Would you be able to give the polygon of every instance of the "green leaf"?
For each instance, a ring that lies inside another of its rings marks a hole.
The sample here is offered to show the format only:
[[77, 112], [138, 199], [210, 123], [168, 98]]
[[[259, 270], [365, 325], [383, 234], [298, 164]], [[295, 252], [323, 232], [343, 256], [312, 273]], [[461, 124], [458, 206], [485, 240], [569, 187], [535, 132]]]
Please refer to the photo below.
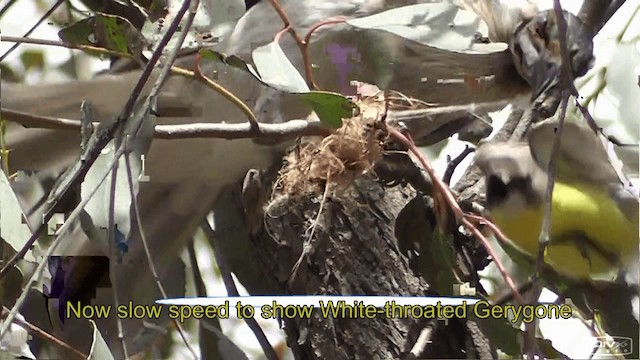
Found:
[[[260, 73], [251, 65], [235, 55], [228, 56], [222, 53], [209, 49], [201, 49], [200, 53], [203, 59], [219, 62], [246, 71], [259, 81], [266, 86], [295, 95], [310, 105], [323, 123], [333, 128], [339, 128], [342, 124], [342, 118], [351, 118], [358, 107], [350, 100], [338, 93], [323, 91], [310, 91], [306, 83], [281, 50], [277, 43], [273, 43], [258, 49], [253, 54], [256, 67], [262, 66]], [[272, 66], [266, 66], [270, 62]]]
[[99, 42], [104, 43], [108, 49], [110, 49], [125, 53], [129, 53], [128, 38], [127, 34], [129, 30], [128, 27], [134, 28], [126, 19], [111, 15], [103, 14], [98, 14], [96, 17], [96, 22], [94, 30]]
[[202, 58], [203, 59], [210, 60], [216, 62], [225, 62], [226, 55], [223, 54], [219, 52], [209, 49], [202, 49], [198, 52]]
[[342, 124], [342, 119], [352, 117], [355, 110], [359, 108], [350, 100], [340, 94], [331, 92], [321, 91], [311, 91], [309, 92], [299, 94], [300, 98], [309, 103], [319, 118], [321, 122], [333, 128], [339, 128]]
[[96, 46], [97, 42], [91, 38], [91, 34], [93, 34], [94, 25], [95, 21], [94, 17], [90, 17], [78, 21], [68, 26], [61, 29], [58, 33], [58, 37], [65, 43], [76, 45], [83, 45]]
[[0, 72], [1, 78], [3, 81], [14, 82], [20, 82], [22, 81], [24, 76], [22, 73], [18, 72], [6, 63], [0, 63]]
[[[127, 19], [138, 28], [140, 28], [147, 17], [142, 6], [149, 6], [147, 13], [151, 16], [157, 16], [157, 13], [153, 13], [152, 11], [162, 11], [162, 8], [166, 6], [166, 0], [153, 0], [137, 1], [138, 5], [133, 5], [130, 1], [116, 0], [117, 1], [94, 0], [80, 0], [80, 2], [90, 10], [92, 14], [97, 13], [103, 13], [118, 16]], [[84, 11], [75, 7], [74, 11], [77, 13], [81, 13]]]
[[44, 68], [45, 64], [45, 57], [43, 52], [39, 50], [25, 50], [20, 54], [20, 59], [26, 71], [33, 69], [40, 70]]
[[489, 317], [484, 319], [478, 320], [483, 330], [483, 331], [496, 347], [508, 355], [516, 357], [520, 355], [523, 332], [519, 329], [511, 325], [509, 319]]
[[203, 59], [212, 61], [216, 62], [220, 62], [229, 66], [240, 69], [249, 73], [255, 78], [262, 83], [267, 86], [269, 86], [262, 79], [257, 71], [253, 65], [247, 63], [236, 55], [232, 55], [228, 56], [225, 54], [209, 49], [201, 49], [200, 54]]
[[146, 41], [139, 31], [126, 19], [120, 16], [98, 13], [95, 16], [83, 19], [69, 26], [62, 29], [58, 32], [58, 36], [66, 43], [77, 45], [84, 45], [100, 47], [110, 50], [135, 55], [140, 54], [146, 43]]
[[[508, 319], [502, 318], [487, 317], [487, 318], [477, 320], [480, 324], [483, 331], [496, 347], [508, 355], [517, 358], [522, 358], [521, 345], [523, 340], [524, 332], [518, 328], [514, 327]], [[536, 342], [546, 358], [558, 359], [559, 358], [567, 358], [566, 356], [554, 348], [550, 340], [536, 337]]]
[[453, 295], [453, 285], [458, 283], [453, 273], [453, 270], [455, 262], [455, 255], [452, 246], [453, 240], [451, 236], [443, 234], [440, 230], [435, 230], [432, 235], [430, 253], [431, 251], [431, 259], [436, 267], [436, 289], [440, 295]]

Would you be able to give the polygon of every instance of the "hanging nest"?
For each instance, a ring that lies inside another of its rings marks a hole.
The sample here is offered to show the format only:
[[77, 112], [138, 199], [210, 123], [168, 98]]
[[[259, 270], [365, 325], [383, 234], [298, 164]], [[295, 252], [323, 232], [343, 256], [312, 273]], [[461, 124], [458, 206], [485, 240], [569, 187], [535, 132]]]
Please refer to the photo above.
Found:
[[[285, 194], [317, 194], [323, 192], [328, 180], [338, 188], [343, 188], [349, 185], [355, 178], [371, 171], [376, 161], [381, 160], [384, 149], [384, 144], [387, 134], [383, 118], [385, 105], [384, 94], [380, 91], [376, 91], [373, 95], [362, 98], [357, 104], [360, 109], [360, 114], [352, 118], [343, 120], [343, 125], [330, 135], [318, 142], [309, 142], [299, 146], [285, 158], [285, 166], [280, 173], [278, 184]], [[387, 96], [388, 104], [390, 110], [408, 109], [422, 107], [427, 104], [410, 99], [399, 94], [389, 92]]]

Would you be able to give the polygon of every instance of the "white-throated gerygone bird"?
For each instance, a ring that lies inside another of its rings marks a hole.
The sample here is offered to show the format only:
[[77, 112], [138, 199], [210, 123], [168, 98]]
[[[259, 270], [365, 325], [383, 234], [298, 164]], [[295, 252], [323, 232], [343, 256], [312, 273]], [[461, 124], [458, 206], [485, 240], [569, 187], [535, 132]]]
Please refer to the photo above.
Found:
[[[600, 136], [585, 124], [567, 120], [562, 133], [561, 145], [557, 154], [555, 182], [552, 196], [551, 225], [545, 262], [560, 274], [574, 279], [607, 278], [638, 259], [638, 192], [626, 181], [618, 165], [612, 163]], [[486, 204], [491, 218], [511, 242], [519, 250], [535, 260], [545, 207], [545, 195], [549, 176], [547, 171], [557, 124], [557, 119], [549, 119], [533, 126], [525, 143], [488, 143], [479, 147], [474, 161], [486, 177]]]

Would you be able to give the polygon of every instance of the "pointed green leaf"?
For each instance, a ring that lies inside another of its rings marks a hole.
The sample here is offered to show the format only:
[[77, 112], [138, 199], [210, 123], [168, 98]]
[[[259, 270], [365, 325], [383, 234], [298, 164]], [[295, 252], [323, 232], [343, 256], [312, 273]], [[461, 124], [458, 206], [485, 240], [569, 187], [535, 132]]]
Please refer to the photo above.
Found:
[[357, 107], [353, 102], [340, 94], [331, 92], [319, 91], [312, 91], [299, 94], [300, 98], [309, 103], [321, 121], [325, 124], [333, 128], [339, 128], [342, 124], [342, 119], [352, 117]]
[[203, 59], [212, 61], [217, 62], [221, 62], [229, 66], [243, 70], [249, 72], [255, 78], [262, 83], [268, 86], [262, 79], [259, 74], [256, 70], [253, 65], [247, 63], [236, 55], [232, 55], [228, 56], [225, 54], [209, 49], [201, 49], [200, 54]]
[[90, 17], [78, 21], [68, 26], [61, 29], [58, 33], [58, 37], [65, 43], [76, 45], [83, 45], [96, 46], [97, 44], [96, 39], [90, 36], [94, 31], [94, 25], [95, 21], [94, 17]]
[[45, 57], [43, 52], [39, 50], [26, 50], [20, 54], [20, 59], [26, 71], [33, 69], [43, 69], [45, 65]]
[[84, 45], [102, 47], [109, 50], [136, 55], [142, 51], [146, 41], [138, 30], [125, 18], [118, 16], [100, 13], [97, 13], [95, 16], [84, 19], [62, 29], [58, 32], [58, 36], [66, 43], [77, 45]]

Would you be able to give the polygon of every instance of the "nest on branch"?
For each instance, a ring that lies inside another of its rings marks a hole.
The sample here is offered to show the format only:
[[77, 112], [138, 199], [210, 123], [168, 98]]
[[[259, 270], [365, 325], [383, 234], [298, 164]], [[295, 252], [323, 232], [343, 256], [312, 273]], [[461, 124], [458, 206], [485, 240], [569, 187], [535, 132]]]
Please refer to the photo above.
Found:
[[[385, 113], [385, 94], [379, 90], [369, 96], [364, 96], [356, 102], [360, 109], [360, 113], [352, 118], [344, 119], [341, 127], [336, 130], [330, 135], [320, 140], [310, 140], [300, 145], [285, 158], [285, 165], [280, 172], [277, 184], [285, 194], [294, 195], [315, 194], [322, 193], [326, 186], [328, 181], [338, 189], [347, 187], [356, 178], [371, 172], [376, 162], [382, 158], [387, 134], [383, 118]], [[396, 92], [389, 92], [386, 96], [388, 111], [414, 109], [430, 105], [423, 102], [408, 98]]]

